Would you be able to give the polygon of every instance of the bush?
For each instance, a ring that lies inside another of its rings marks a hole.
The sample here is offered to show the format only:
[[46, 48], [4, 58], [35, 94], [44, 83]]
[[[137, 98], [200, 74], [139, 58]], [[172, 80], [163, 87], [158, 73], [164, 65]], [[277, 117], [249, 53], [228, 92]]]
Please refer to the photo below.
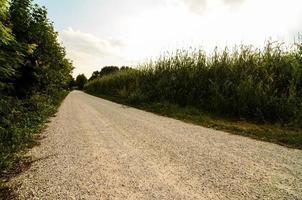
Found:
[[29, 0], [0, 0], [0, 101], [0, 172], [7, 167], [8, 167], [17, 152], [25, 147], [31, 142], [33, 133], [37, 131], [45, 120], [47, 116], [54, 112], [56, 107], [67, 93], [63, 91], [70, 85], [72, 78], [71, 73], [73, 68], [71, 63], [66, 57], [66, 52], [58, 40], [58, 34], [54, 29], [53, 25], [47, 17], [47, 11], [45, 7], [41, 7]]
[[67, 91], [64, 91], [55, 93], [51, 96], [43, 94], [36, 94], [26, 99], [21, 100], [16, 98], [9, 97], [5, 97], [1, 98], [0, 103], [0, 115], [2, 116], [0, 119], [0, 170], [9, 168], [12, 163], [13, 159], [18, 151], [29, 145], [33, 142], [32, 137], [41, 127], [48, 117], [52, 115], [56, 110], [60, 102], [64, 99], [67, 94]]

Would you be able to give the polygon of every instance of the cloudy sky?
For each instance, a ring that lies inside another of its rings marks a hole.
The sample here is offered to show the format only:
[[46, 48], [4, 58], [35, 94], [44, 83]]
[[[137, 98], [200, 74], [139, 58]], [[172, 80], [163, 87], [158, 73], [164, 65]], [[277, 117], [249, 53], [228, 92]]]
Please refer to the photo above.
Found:
[[166, 50], [172, 51], [178, 48], [189, 47], [201, 47], [210, 53], [216, 45], [221, 47], [244, 43], [260, 46], [268, 39], [279, 40], [287, 42], [292, 42], [299, 32], [302, 33], [302, 0], [296, 0], [35, 0], [35, 2], [48, 8], [50, 20], [54, 22], [56, 30], [60, 33], [60, 40], [67, 49], [68, 57], [73, 61], [75, 68], [74, 75], [82, 73], [89, 77], [93, 71], [100, 70], [102, 66], [111, 65], [134, 65], [147, 59], [156, 57]]

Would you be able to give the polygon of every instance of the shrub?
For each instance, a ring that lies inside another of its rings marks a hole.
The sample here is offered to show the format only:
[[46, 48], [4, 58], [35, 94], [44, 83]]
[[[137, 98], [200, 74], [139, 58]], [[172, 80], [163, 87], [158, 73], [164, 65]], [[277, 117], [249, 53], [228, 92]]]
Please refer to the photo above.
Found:
[[55, 112], [59, 104], [64, 98], [67, 94], [67, 91], [63, 91], [54, 93], [50, 96], [43, 94], [36, 94], [26, 99], [21, 100], [16, 98], [8, 97], [4, 97], [0, 99], [0, 115], [2, 116], [0, 119], [0, 170], [7, 168], [11, 165], [14, 157], [15, 157], [15, 153], [27, 146], [33, 141], [32, 138], [33, 134], [37, 132], [41, 127], [47, 118]]

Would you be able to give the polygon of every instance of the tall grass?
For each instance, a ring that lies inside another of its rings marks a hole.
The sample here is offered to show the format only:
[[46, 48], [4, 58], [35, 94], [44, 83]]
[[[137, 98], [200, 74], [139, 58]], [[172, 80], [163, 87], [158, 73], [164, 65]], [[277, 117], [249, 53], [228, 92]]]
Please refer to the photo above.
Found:
[[176, 104], [180, 106], [191, 106], [209, 112], [229, 117], [254, 121], [261, 123], [276, 123], [302, 127], [302, 44], [295, 44], [289, 47], [277, 42], [268, 42], [265, 47], [260, 49], [252, 46], [247, 46], [243, 45], [230, 50], [226, 47], [222, 52], [216, 49], [211, 55], [207, 55], [203, 50], [179, 50], [173, 53], [168, 53], [162, 56], [157, 60], [139, 66], [137, 70], [131, 70], [123, 71], [91, 81], [86, 84], [85, 89], [88, 93], [118, 97], [135, 104], [156, 102]]

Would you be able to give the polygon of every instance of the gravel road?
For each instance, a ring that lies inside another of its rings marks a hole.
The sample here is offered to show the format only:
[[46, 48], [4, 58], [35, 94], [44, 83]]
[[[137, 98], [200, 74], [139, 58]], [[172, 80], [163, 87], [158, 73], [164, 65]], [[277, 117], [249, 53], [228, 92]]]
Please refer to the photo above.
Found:
[[160, 116], [91, 96], [82, 92], [74, 91], [69, 94], [43, 134], [45, 138], [41, 141], [41, 145], [34, 148], [28, 153], [35, 160], [29, 170], [12, 179], [10, 184], [15, 186], [20, 199], [167, 199], [279, 199], [302, 199], [302, 151], [276, 145], [201, 127], [176, 120]]

